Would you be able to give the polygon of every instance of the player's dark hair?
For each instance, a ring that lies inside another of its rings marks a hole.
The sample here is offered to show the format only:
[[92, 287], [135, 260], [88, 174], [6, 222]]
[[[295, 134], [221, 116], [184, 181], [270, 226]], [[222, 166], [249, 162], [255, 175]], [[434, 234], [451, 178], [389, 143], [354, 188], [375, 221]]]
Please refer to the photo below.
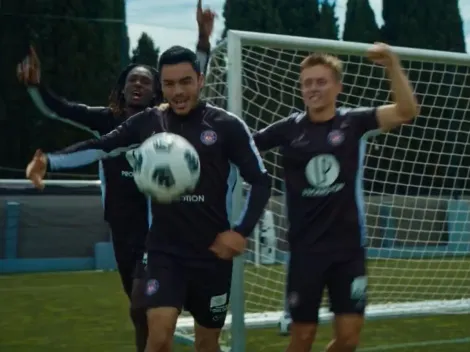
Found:
[[181, 63], [189, 63], [198, 74], [201, 74], [200, 68], [199, 61], [196, 54], [190, 49], [179, 46], [173, 46], [161, 54], [158, 64], [158, 71], [162, 72], [161, 71], [164, 65], [173, 65]]
[[119, 75], [115, 85], [113, 88], [109, 97], [109, 107], [112, 111], [115, 116], [122, 116], [124, 113], [125, 105], [126, 105], [124, 96], [123, 91], [126, 81], [127, 77], [132, 70], [137, 67], [142, 67], [150, 71], [153, 77], [153, 83], [154, 97], [148, 106], [160, 105], [163, 101], [163, 96], [160, 83], [159, 75], [158, 71], [154, 68], [146, 65], [138, 64], [130, 64]]

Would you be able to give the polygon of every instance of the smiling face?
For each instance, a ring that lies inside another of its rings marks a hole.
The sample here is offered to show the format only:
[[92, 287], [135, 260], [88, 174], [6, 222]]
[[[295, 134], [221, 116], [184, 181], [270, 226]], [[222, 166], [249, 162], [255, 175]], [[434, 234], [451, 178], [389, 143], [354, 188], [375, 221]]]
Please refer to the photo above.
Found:
[[336, 58], [331, 56], [314, 54], [306, 58], [301, 64], [300, 83], [302, 97], [305, 105], [311, 113], [319, 113], [327, 109], [335, 108], [336, 100], [342, 88], [341, 79], [341, 62]]
[[129, 107], [138, 108], [142, 108], [147, 107], [150, 103], [154, 96], [154, 87], [153, 76], [151, 72], [146, 67], [139, 66], [132, 69], [127, 76], [123, 92], [125, 101]]
[[194, 70], [193, 66], [188, 62], [182, 62], [174, 64], [166, 64], [161, 67], [161, 75], [162, 89], [164, 97], [168, 102], [173, 111], [178, 115], [186, 115], [197, 105], [201, 88], [202, 88], [204, 81], [204, 77]]

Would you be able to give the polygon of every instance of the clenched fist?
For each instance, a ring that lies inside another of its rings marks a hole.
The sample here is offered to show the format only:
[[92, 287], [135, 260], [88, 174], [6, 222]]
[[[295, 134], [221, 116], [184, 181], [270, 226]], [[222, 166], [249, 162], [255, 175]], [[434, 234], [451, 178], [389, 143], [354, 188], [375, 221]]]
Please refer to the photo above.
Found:
[[389, 68], [398, 63], [399, 63], [399, 59], [397, 55], [393, 53], [391, 49], [387, 44], [381, 43], [376, 43], [368, 50], [367, 55], [368, 59], [377, 64]]

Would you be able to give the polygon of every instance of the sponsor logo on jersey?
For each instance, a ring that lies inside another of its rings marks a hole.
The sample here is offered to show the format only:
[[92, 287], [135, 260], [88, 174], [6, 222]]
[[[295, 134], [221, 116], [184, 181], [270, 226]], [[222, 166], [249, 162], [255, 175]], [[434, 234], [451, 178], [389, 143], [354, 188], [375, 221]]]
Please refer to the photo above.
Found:
[[133, 172], [131, 171], [126, 171], [122, 170], [121, 172], [121, 176], [129, 178], [132, 178], [133, 176]]
[[200, 138], [202, 143], [209, 146], [210, 145], [214, 144], [217, 140], [217, 134], [212, 130], [207, 130], [202, 132]]
[[302, 133], [302, 134], [291, 141], [291, 146], [299, 148], [307, 146], [309, 143], [308, 137], [304, 134], [306, 133]]
[[340, 130], [332, 130], [328, 135], [328, 142], [333, 146], [337, 146], [341, 144], [344, 140], [344, 133]]
[[205, 196], [203, 195], [191, 194], [188, 194], [180, 196], [180, 202], [193, 203], [203, 203], [205, 200]]
[[340, 173], [340, 164], [334, 155], [328, 154], [322, 154], [312, 158], [308, 163], [305, 169], [305, 176], [311, 187], [307, 188], [302, 191], [302, 196], [307, 197], [311, 197], [326, 196], [330, 194], [338, 192], [344, 188], [344, 183], [336, 183]]

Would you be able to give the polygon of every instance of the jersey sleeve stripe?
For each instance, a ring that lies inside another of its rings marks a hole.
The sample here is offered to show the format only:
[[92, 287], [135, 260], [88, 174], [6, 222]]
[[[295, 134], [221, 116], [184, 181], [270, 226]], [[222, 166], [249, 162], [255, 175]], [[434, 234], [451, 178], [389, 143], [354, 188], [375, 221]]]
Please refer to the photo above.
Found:
[[206, 69], [208, 64], [209, 57], [208, 53], [198, 50], [196, 53], [196, 54], [197, 60], [198, 58], [200, 72], [204, 74], [206, 73]]
[[31, 98], [37, 107], [43, 115], [51, 119], [54, 119], [88, 132], [99, 139], [99, 133], [82, 124], [65, 118], [57, 115], [56, 113], [47, 107], [44, 101], [39, 92], [38, 88], [29, 86], [27, 90]]
[[124, 147], [115, 149], [108, 153], [102, 150], [92, 149], [77, 151], [69, 153], [61, 154], [49, 154], [47, 155], [49, 166], [51, 171], [63, 169], [67, 169], [79, 167], [87, 165], [102, 159], [109, 158], [117, 156], [122, 153], [139, 146], [136, 144], [128, 147]]
[[233, 115], [242, 125], [247, 135], [250, 148], [255, 156], [257, 160], [257, 161], [260, 171], [264, 173], [267, 172], [262, 158], [261, 157], [258, 148], [257, 148], [251, 133], [247, 125], [242, 119], [235, 115]]

